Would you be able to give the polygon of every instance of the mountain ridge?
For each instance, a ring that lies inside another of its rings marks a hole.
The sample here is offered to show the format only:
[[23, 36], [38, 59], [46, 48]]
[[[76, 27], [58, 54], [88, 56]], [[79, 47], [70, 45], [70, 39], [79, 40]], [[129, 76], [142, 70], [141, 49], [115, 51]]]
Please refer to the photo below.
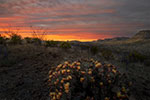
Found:
[[142, 30], [140, 31], [134, 35], [131, 39], [150, 39], [150, 30]]

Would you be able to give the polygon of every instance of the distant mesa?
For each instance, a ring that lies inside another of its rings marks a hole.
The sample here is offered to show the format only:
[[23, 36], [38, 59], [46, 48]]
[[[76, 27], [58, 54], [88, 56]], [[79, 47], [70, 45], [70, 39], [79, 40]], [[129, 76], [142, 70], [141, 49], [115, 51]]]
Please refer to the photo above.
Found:
[[143, 40], [144, 39], [145, 40], [150, 39], [150, 30], [144, 30], [140, 31], [132, 37], [131, 38], [127, 37], [122, 37], [108, 38], [103, 40], [101, 39], [97, 40], [97, 42], [106, 42], [111, 41], [109, 42], [116, 41], [124, 41], [128, 40], [126, 41], [131, 40]]
[[132, 37], [132, 39], [150, 39], [150, 30], [141, 30], [143, 31], [139, 31], [137, 34]]
[[116, 37], [114, 38], [109, 38], [102, 40], [101, 39], [97, 40], [97, 42], [101, 42], [110, 41], [120, 41], [129, 39], [129, 37]]

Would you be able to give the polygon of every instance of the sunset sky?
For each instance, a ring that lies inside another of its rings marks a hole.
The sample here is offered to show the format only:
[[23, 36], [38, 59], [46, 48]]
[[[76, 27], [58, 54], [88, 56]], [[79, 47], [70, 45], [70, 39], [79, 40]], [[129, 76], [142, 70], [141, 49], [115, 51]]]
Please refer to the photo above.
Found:
[[5, 31], [10, 25], [12, 30], [18, 28], [20, 29], [20, 33], [23, 37], [28, 36], [32, 32], [30, 26], [38, 28], [41, 27], [46, 30], [48, 34], [46, 35], [47, 39], [60, 40], [72, 40], [89, 41], [93, 40], [100, 39], [115, 37], [128, 36], [132, 36], [138, 31], [144, 29], [150, 29], [150, 0], [0, 0], [0, 33], [2, 33], [4, 29]]

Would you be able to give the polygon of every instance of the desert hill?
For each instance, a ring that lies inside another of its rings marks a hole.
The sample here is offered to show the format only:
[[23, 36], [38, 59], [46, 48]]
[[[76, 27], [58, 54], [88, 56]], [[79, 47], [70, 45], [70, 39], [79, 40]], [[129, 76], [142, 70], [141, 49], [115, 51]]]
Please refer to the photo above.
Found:
[[141, 31], [140, 31], [133, 36], [129, 38], [130, 37], [119, 37], [107, 39], [101, 40], [100, 39], [96, 41], [97, 43], [104, 44], [117, 44], [115, 45], [120, 44], [118, 45], [126, 44], [130, 44], [141, 43], [145, 43], [143, 44], [148, 43], [149, 43], [150, 37], [150, 30], [143, 30]]
[[133, 39], [150, 39], [150, 30], [144, 30], [140, 31], [131, 38]]

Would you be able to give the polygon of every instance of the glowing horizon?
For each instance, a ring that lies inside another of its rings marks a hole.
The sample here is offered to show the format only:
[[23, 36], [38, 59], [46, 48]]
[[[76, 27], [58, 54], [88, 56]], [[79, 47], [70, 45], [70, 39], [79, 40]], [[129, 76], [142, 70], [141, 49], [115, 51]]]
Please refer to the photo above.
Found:
[[[76, 34], [76, 31], [80, 31], [83, 29], [79, 30], [81, 29], [57, 29], [51, 30], [45, 29], [41, 30], [43, 29], [40, 30], [41, 27], [38, 28], [37, 26], [35, 29], [30, 29], [32, 28], [27, 27], [23, 29], [20, 29], [12, 26], [8, 27], [10, 26], [6, 27], [2, 28], [4, 29], [0, 29], [0, 33], [3, 33], [11, 31], [10, 34], [11, 32], [22, 36], [22, 38], [28, 37], [32, 37], [33, 39], [33, 31], [37, 32], [36, 33], [37, 36], [38, 34], [39, 38], [41, 33], [42, 35], [42, 32], [46, 32], [43, 37], [44, 37], [44, 40], [49, 40], [64, 41], [84, 41], [82, 42], [94, 41], [100, 39], [110, 38], [115, 37], [107, 34], [95, 34], [88, 32], [77, 32]], [[63, 32], [61, 33], [58, 32]], [[63, 33], [64, 32], [66, 33]]]
[[[79, 41], [83, 42], [94, 41], [99, 39], [112, 38], [112, 36], [110, 35], [104, 35], [98, 34], [86, 33], [82, 34], [78, 33], [70, 33], [66, 34], [68, 33], [62, 34], [52, 34], [46, 33], [48, 34], [44, 34], [43, 36], [43, 40], [47, 40], [62, 41]], [[29, 31], [28, 29], [28, 33], [23, 33], [19, 32], [19, 33], [16, 32], [17, 30], [9, 30], [16, 34], [21, 35], [22, 38], [29, 37], [34, 38], [34, 34], [33, 33], [29, 33], [30, 30], [31, 31], [30, 29]], [[3, 31], [5, 30], [0, 29], [1, 33], [5, 33], [2, 35], [7, 36], [7, 34]], [[39, 33], [36, 34], [40, 37], [42, 37]], [[27, 31], [27, 30], [18, 30], [20, 31]], [[6, 31], [8, 31], [7, 29]]]

